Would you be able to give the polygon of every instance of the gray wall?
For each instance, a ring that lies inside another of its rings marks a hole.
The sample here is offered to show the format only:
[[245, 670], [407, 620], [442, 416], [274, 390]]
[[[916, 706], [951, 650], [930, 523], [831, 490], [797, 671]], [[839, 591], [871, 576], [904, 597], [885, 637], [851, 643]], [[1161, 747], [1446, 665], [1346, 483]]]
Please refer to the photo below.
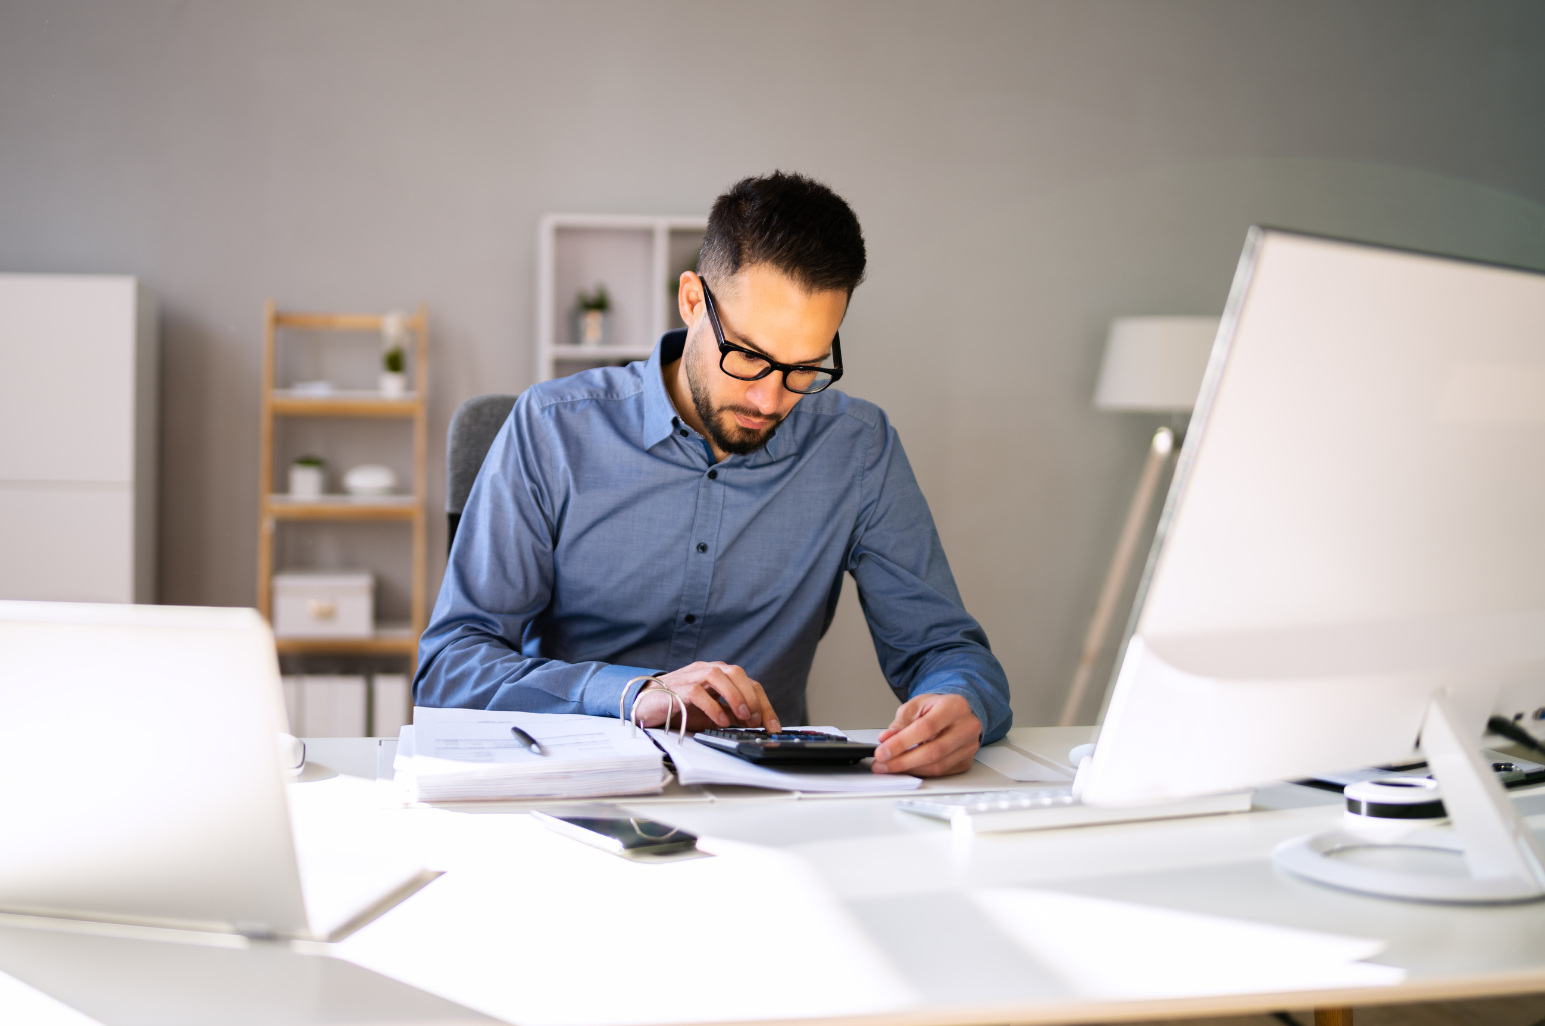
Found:
[[[863, 219], [873, 261], [844, 329], [848, 389], [889, 409], [931, 502], [963, 593], [1008, 667], [1020, 724], [1047, 722], [1057, 708], [1154, 419], [1094, 413], [1089, 404], [1105, 325], [1116, 314], [1219, 313], [1246, 225], [1258, 221], [1545, 267], [1545, 7], [1535, 4], [1381, 2], [753, 3], [497, 3], [0, 0], [0, 270], [136, 273], [161, 295], [164, 309], [162, 601], [248, 605], [253, 600], [260, 309], [266, 296], [297, 309], [387, 309], [427, 301], [432, 314], [434, 447], [455, 404], [474, 393], [519, 390], [531, 382], [536, 219], [545, 212], [699, 213], [735, 177], [782, 166], [820, 176], [848, 197]], [[879, 723], [890, 706], [850, 590], [818, 660], [811, 712], [821, 722]], [[443, 463], [435, 455], [432, 501], [441, 502]], [[436, 536], [431, 580], [438, 583], [444, 535]]]

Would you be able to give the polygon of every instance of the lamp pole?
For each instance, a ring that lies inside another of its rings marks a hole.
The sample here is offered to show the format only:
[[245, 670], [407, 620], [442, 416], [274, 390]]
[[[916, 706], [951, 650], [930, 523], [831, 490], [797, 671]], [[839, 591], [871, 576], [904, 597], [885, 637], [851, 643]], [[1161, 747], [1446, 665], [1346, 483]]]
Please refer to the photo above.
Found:
[[1162, 427], [1155, 433], [1114, 554], [1085, 636], [1079, 663], [1058, 721], [1058, 726], [1073, 726], [1086, 694], [1090, 678], [1115, 612], [1117, 603], [1126, 581], [1165, 465], [1173, 452], [1175, 437], [1171, 428]]

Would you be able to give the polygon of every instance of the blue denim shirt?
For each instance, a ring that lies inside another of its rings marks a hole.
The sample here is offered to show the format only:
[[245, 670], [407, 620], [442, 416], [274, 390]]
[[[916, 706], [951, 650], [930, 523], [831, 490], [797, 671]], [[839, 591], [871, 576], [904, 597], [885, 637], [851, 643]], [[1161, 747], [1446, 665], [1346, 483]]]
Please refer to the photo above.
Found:
[[422, 637], [414, 693], [416, 704], [615, 716], [623, 686], [635, 675], [668, 671], [702, 659], [736, 663], [763, 686], [783, 723], [804, 723], [804, 692], [817, 644], [832, 620], [845, 571], [853, 574], [883, 672], [899, 700], [925, 693], [958, 693], [968, 700], [990, 742], [1003, 736], [1012, 721], [1006, 677], [978, 623], [964, 610], [931, 516], [897, 436], [880, 408], [832, 389], [801, 399], [762, 450], [715, 463], [708, 441], [680, 421], [662, 381], [662, 367], [681, 356], [685, 331], [665, 334], [647, 363], [597, 369], [534, 386], [521, 395], [486, 457], [462, 516], [431, 622]]

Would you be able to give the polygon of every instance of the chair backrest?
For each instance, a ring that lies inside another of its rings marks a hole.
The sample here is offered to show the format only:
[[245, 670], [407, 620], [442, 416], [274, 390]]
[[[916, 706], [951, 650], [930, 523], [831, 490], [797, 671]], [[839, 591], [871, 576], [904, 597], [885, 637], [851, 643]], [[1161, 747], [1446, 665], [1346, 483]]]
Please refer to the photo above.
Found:
[[518, 396], [507, 394], [486, 394], [466, 400], [453, 413], [447, 435], [447, 479], [446, 508], [448, 519], [448, 548], [453, 542], [465, 504], [492, 442], [508, 417]]

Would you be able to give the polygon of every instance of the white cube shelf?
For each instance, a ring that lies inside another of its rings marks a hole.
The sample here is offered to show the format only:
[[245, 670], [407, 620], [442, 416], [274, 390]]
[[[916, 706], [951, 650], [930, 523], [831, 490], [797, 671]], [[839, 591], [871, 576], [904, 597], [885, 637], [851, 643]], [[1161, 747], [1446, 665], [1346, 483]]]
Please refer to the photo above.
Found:
[[[647, 359], [661, 333], [680, 326], [673, 281], [684, 267], [694, 266], [706, 226], [706, 218], [603, 215], [555, 214], [543, 217], [538, 236], [537, 381], [559, 376], [559, 365], [597, 366], [622, 360]], [[593, 290], [598, 283], [605, 285], [612, 301], [607, 345], [579, 345], [574, 337], [573, 315], [579, 290]]]

